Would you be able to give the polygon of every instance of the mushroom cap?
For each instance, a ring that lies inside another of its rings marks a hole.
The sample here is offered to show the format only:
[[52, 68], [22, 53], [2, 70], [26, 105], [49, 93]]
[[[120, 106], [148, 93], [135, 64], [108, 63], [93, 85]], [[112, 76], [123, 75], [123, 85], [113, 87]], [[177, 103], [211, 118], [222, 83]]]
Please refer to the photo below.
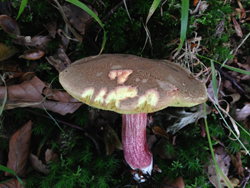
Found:
[[77, 61], [72, 64], [59, 74], [59, 80], [64, 89], [75, 98], [89, 105], [100, 109], [114, 111], [123, 114], [149, 113], [161, 110], [169, 106], [184, 107], [190, 107], [202, 103], [207, 100], [207, 94], [205, 84], [197, 80], [189, 77], [190, 71], [175, 63], [168, 61], [148, 59], [132, 55], [118, 54], [101, 54], [103, 55], [84, 58]]

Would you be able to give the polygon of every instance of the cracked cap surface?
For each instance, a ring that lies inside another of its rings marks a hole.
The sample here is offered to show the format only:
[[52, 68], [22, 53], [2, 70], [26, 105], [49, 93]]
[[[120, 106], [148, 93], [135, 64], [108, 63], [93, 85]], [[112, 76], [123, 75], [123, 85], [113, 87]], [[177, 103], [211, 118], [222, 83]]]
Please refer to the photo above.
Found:
[[175, 63], [163, 60], [153, 60], [132, 55], [120, 54], [104, 54], [97, 56], [84, 58], [77, 61], [60, 73], [59, 78], [60, 83], [67, 92], [80, 101], [96, 108], [113, 111], [123, 114], [149, 113], [161, 110], [169, 106], [184, 107], [190, 107], [202, 103], [207, 100], [207, 94], [205, 85], [198, 80], [189, 78], [190, 72], [186, 69]]

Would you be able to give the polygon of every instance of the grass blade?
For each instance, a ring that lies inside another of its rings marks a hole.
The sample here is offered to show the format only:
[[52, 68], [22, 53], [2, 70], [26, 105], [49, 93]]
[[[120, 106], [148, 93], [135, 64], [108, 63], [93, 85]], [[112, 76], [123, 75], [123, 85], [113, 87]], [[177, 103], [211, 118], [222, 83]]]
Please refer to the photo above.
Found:
[[216, 100], [216, 103], [218, 101], [218, 97], [217, 84], [216, 76], [216, 72], [213, 60], [209, 61], [211, 62], [211, 66], [212, 78], [212, 84], [213, 88], [214, 96]]
[[16, 177], [22, 186], [25, 187], [24, 183], [23, 182], [17, 175], [13, 170], [5, 166], [1, 165], [0, 166], [0, 170], [13, 174], [15, 177], [16, 175]]
[[179, 51], [182, 46], [186, 38], [186, 35], [188, 23], [188, 18], [189, 4], [189, 0], [182, 0], [181, 18], [181, 31], [180, 40], [180, 44], [178, 48]]
[[104, 26], [98, 16], [84, 4], [81, 2], [77, 0], [66, 0], [69, 2], [81, 8], [92, 16], [100, 25], [103, 29], [104, 33], [102, 45], [100, 53], [101, 54], [105, 46], [107, 38], [106, 36], [106, 32], [104, 28]]
[[211, 152], [212, 158], [216, 169], [216, 173], [218, 181], [220, 188], [221, 188], [220, 179], [220, 177], [217, 170], [218, 166], [216, 162], [216, 161], [213, 149], [211, 140], [208, 127], [206, 116], [206, 102], [204, 102], [204, 119], [205, 125], [207, 136], [207, 138], [209, 143], [209, 147]]
[[28, 0], [22, 0], [18, 13], [18, 15], [16, 19], [17, 20], [19, 18], [23, 11], [28, 2]]

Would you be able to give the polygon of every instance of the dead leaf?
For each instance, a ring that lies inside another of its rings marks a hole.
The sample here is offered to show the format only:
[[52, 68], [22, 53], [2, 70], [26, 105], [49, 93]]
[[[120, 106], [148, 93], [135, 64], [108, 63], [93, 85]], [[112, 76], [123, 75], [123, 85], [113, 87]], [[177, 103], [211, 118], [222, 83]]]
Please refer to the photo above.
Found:
[[22, 55], [18, 57], [23, 58], [29, 60], [36, 60], [41, 58], [45, 53], [43, 50], [37, 49], [28, 49], [30, 50], [26, 50], [23, 55]]
[[42, 161], [38, 159], [38, 157], [31, 153], [30, 153], [29, 157], [32, 165], [35, 170], [39, 172], [41, 172], [45, 174], [48, 174], [49, 172], [49, 167], [46, 165], [42, 163]]
[[104, 141], [106, 149], [106, 154], [108, 155], [112, 154], [112, 151], [113, 153], [115, 147], [121, 150], [123, 150], [122, 144], [116, 133], [112, 128], [112, 127], [107, 124], [105, 126], [105, 130], [103, 136]]
[[169, 188], [170, 186], [175, 187], [181, 188], [185, 188], [185, 185], [182, 177], [180, 175], [176, 180], [172, 180], [167, 177], [164, 179], [162, 183], [165, 184], [165, 185], [160, 188]]
[[[93, 22], [94, 18], [89, 14], [85, 11], [80, 8], [79, 7], [72, 4], [68, 4], [70, 5], [63, 6], [63, 10], [65, 14], [65, 15], [70, 23], [83, 35], [84, 35], [90, 24]], [[98, 14], [95, 9], [88, 5], [85, 5], [91, 10], [98, 16]]]
[[[215, 168], [213, 160], [211, 154], [209, 158], [210, 164], [208, 167], [208, 177], [212, 184], [217, 188], [220, 188], [219, 183], [221, 184], [221, 187], [224, 188], [226, 186], [225, 181], [222, 176], [218, 174], [220, 177], [220, 182], [219, 182], [216, 174], [216, 168]], [[232, 183], [230, 181], [227, 177], [229, 169], [229, 166], [226, 165], [224, 161], [219, 154], [215, 154], [215, 159], [218, 166], [226, 178], [226, 179], [232, 186]]]
[[205, 11], [208, 7], [209, 6], [207, 2], [208, 1], [201, 1], [200, 3], [199, 10], [199, 14], [200, 14]]
[[[28, 107], [36, 108], [45, 109], [64, 115], [68, 113], [72, 113], [76, 111], [82, 104], [82, 103], [78, 101], [66, 92], [62, 92], [58, 90], [53, 90], [43, 89], [47, 87], [40, 79], [35, 76], [29, 81], [26, 81], [20, 84], [7, 87], [8, 91], [8, 95], [7, 102], [4, 109], [12, 109], [18, 107]], [[0, 99], [3, 100], [5, 95], [6, 89], [2, 86], [0, 89]], [[47, 96], [46, 101], [44, 96]], [[49, 93], [46, 92], [49, 91]]]
[[13, 39], [13, 42], [20, 45], [25, 45], [45, 50], [46, 49], [49, 42], [50, 42], [51, 38], [48, 34], [47, 36], [36, 36], [31, 38], [30, 36], [19, 36], [15, 39]]
[[[197, 120], [203, 117], [204, 117], [204, 110], [202, 106], [200, 105], [198, 105], [191, 108], [167, 108], [163, 110], [160, 112], [155, 113], [154, 118], [153, 116], [154, 125], [158, 126], [163, 127], [165, 128], [167, 132], [171, 132], [174, 134], [181, 129], [187, 125], [191, 123], [193, 123]], [[207, 114], [211, 113], [211, 111], [210, 107], [207, 106], [206, 108], [206, 112]], [[170, 126], [165, 126], [167, 125], [172, 125]]]
[[161, 136], [166, 138], [170, 138], [169, 137], [166, 131], [161, 127], [157, 126], [153, 126], [152, 129], [153, 133]]
[[245, 177], [243, 172], [244, 172], [242, 165], [241, 156], [241, 152], [239, 152], [241, 151], [237, 152], [236, 156], [235, 156], [231, 154], [230, 155], [232, 162], [236, 169], [240, 178], [241, 178]]
[[242, 38], [243, 37], [243, 33], [240, 27], [240, 26], [234, 17], [232, 17], [233, 22], [234, 26], [237, 36], [241, 37]]
[[5, 44], [1, 43], [0, 44], [0, 61], [2, 61], [7, 59], [11, 57], [15, 54], [16, 54], [18, 50], [13, 46], [6, 46]]
[[194, 0], [193, 3], [194, 6], [198, 6], [197, 5], [199, 1], [200, 0]]
[[235, 114], [235, 120], [240, 121], [244, 121], [250, 114], [250, 103], [246, 102], [245, 104], [244, 102], [244, 107], [241, 109], [236, 109]]
[[74, 28], [72, 28], [64, 12], [63, 8], [57, 0], [54, 0], [54, 1], [57, 5], [58, 6], [58, 10], [59, 10], [66, 24], [69, 29], [73, 34], [76, 38], [78, 42], [79, 41], [81, 43], [83, 39], [82, 36], [77, 33]]
[[[238, 66], [245, 69], [246, 71], [250, 71], [250, 65], [249, 64], [245, 64], [237, 63]], [[241, 80], [250, 80], [250, 75], [243, 74], [239, 76]]]
[[52, 56], [46, 57], [47, 61], [56, 68], [57, 71], [60, 72], [64, 70], [66, 68], [71, 64], [71, 62], [67, 55], [65, 53], [62, 48], [58, 48], [57, 53]]
[[16, 21], [10, 17], [6, 15], [0, 15], [0, 24], [3, 30], [7, 33], [11, 35], [18, 36], [20, 35], [20, 30], [18, 25]]
[[46, 24], [46, 27], [49, 32], [50, 36], [53, 38], [55, 38], [56, 32], [57, 34], [56, 28], [57, 30], [57, 23], [53, 21], [54, 22], [50, 22]]
[[51, 161], [59, 161], [59, 155], [58, 154], [53, 152], [53, 150], [49, 149], [47, 149], [45, 153], [45, 160], [47, 164]]
[[[9, 150], [7, 167], [11, 169], [20, 177], [25, 177], [26, 172], [26, 164], [28, 159], [30, 143], [31, 138], [32, 126], [32, 122], [31, 120], [28, 122], [16, 131], [11, 137], [9, 143]], [[5, 172], [5, 176], [13, 176], [13, 175], [7, 172]]]
[[[1, 184], [0, 185], [1, 188], [24, 188], [17, 179], [12, 179], [12, 180], [5, 182]], [[25, 181], [23, 178], [22, 180], [24, 183], [25, 185]]]
[[224, 29], [224, 20], [222, 20], [218, 22], [216, 26], [216, 30], [215, 35], [216, 36], [219, 38], [221, 38], [222, 33], [223, 35]]

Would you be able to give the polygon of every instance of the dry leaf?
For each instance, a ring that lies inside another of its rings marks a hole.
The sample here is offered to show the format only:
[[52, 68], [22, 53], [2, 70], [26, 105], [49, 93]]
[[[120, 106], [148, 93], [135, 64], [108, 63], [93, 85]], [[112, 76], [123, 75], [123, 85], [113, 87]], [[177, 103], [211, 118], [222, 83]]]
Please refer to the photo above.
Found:
[[194, 7], [195, 5], [196, 7], [199, 2], [199, 0], [194, 0], [193, 3]]
[[49, 149], [47, 149], [45, 153], [45, 160], [47, 164], [51, 161], [59, 161], [59, 155], [58, 154], [53, 152], [53, 150]]
[[236, 169], [240, 178], [243, 178], [244, 176], [243, 170], [244, 172], [242, 165], [241, 156], [241, 152], [239, 152], [241, 151], [237, 152], [236, 156], [235, 156], [231, 154], [230, 155], [232, 162]]
[[47, 46], [51, 39], [52, 38], [48, 35], [46, 36], [36, 36], [31, 38], [30, 36], [19, 36], [15, 39], [13, 39], [13, 42], [20, 45], [24, 45], [31, 46], [36, 48], [45, 50]]
[[[30, 143], [31, 138], [32, 126], [32, 122], [30, 119], [30, 121], [16, 131], [11, 137], [9, 143], [9, 150], [7, 167], [11, 169], [20, 177], [25, 177], [26, 165], [28, 159]], [[5, 172], [5, 176], [13, 176], [13, 175], [7, 172]]]
[[16, 21], [10, 17], [6, 15], [0, 15], [0, 24], [3, 30], [7, 33], [11, 35], [17, 36], [20, 35], [20, 30], [18, 25]]
[[35, 170], [39, 172], [41, 172], [45, 174], [48, 174], [49, 172], [48, 166], [42, 163], [42, 161], [38, 159], [38, 157], [31, 153], [30, 153], [29, 157], [32, 165]]
[[157, 134], [163, 137], [168, 138], [169, 138], [167, 132], [165, 131], [166, 130], [161, 127], [157, 126], [153, 126], [152, 129], [153, 133], [156, 134]]
[[[82, 104], [82, 103], [78, 101], [66, 92], [62, 92], [58, 90], [53, 90], [43, 89], [47, 87], [40, 79], [35, 76], [30, 81], [26, 81], [20, 84], [7, 87], [8, 91], [8, 95], [7, 102], [4, 109], [12, 109], [18, 107], [30, 107], [50, 110], [59, 114], [64, 115], [68, 113], [72, 113], [76, 111]], [[0, 99], [3, 100], [5, 95], [6, 89], [2, 86], [0, 89]], [[44, 96], [48, 96], [44, 102]]]
[[63, 8], [58, 1], [59, 0], [54, 0], [54, 1], [57, 5], [58, 6], [58, 10], [59, 10], [68, 28], [73, 34], [80, 43], [81, 43], [83, 39], [82, 36], [77, 33], [74, 29], [75, 28], [72, 28], [64, 12]]
[[[63, 10], [65, 14], [65, 15], [70, 23], [83, 35], [84, 35], [89, 26], [93, 21], [94, 20], [92, 16], [85, 11], [80, 8], [79, 7], [72, 4], [68, 4], [70, 5], [63, 6]], [[97, 16], [98, 14], [95, 9], [88, 5], [86, 5], [89, 9], [93, 11]]]
[[[1, 184], [0, 185], [1, 188], [24, 188], [17, 179], [12, 179], [12, 180], [5, 182]], [[22, 180], [25, 184], [25, 180], [23, 179]]]
[[[214, 165], [213, 160], [210, 154], [209, 158], [210, 164], [208, 167], [208, 177], [209, 179], [216, 188], [219, 188], [219, 184], [218, 179], [216, 173], [216, 169]], [[215, 155], [215, 159], [218, 166], [226, 178], [229, 183], [231, 183], [229, 179], [227, 177], [229, 169], [229, 167], [224, 161], [221, 157], [220, 155], [216, 154]], [[222, 188], [226, 185], [224, 182], [225, 181], [221, 175], [220, 176], [220, 183]]]
[[52, 56], [46, 57], [47, 61], [56, 68], [57, 71], [60, 72], [62, 71], [70, 65], [71, 63], [70, 59], [68, 57], [63, 50], [64, 49], [58, 48], [57, 53]]
[[121, 150], [123, 149], [122, 144], [116, 133], [112, 128], [112, 127], [107, 124], [105, 126], [105, 130], [103, 136], [104, 141], [106, 149], [106, 154], [109, 155], [113, 152], [115, 147]]
[[55, 22], [50, 22], [46, 24], [46, 27], [49, 32], [50, 36], [53, 38], [55, 38], [56, 32], [57, 34], [56, 28], [57, 30], [57, 23]]
[[232, 17], [233, 22], [236, 32], [237, 36], [241, 37], [242, 38], [243, 37], [243, 33], [240, 27], [240, 26], [234, 17]]
[[182, 177], [180, 176], [175, 180], [171, 180], [167, 177], [164, 179], [162, 183], [167, 185], [165, 185], [160, 188], [167, 188], [171, 186], [173, 187], [184, 188], [185, 188], [185, 185]]
[[250, 114], [250, 103], [246, 103], [248, 102], [244, 103], [244, 107], [241, 109], [236, 109], [235, 116], [235, 120], [240, 121], [244, 121]]
[[18, 57], [23, 58], [29, 60], [36, 60], [41, 58], [45, 53], [43, 50], [37, 49], [28, 49], [30, 50], [26, 50], [23, 55], [22, 55]]
[[17, 53], [18, 50], [13, 46], [7, 46], [4, 44], [0, 43], [0, 61], [6, 60], [7, 59], [14, 55], [16, 53]]

